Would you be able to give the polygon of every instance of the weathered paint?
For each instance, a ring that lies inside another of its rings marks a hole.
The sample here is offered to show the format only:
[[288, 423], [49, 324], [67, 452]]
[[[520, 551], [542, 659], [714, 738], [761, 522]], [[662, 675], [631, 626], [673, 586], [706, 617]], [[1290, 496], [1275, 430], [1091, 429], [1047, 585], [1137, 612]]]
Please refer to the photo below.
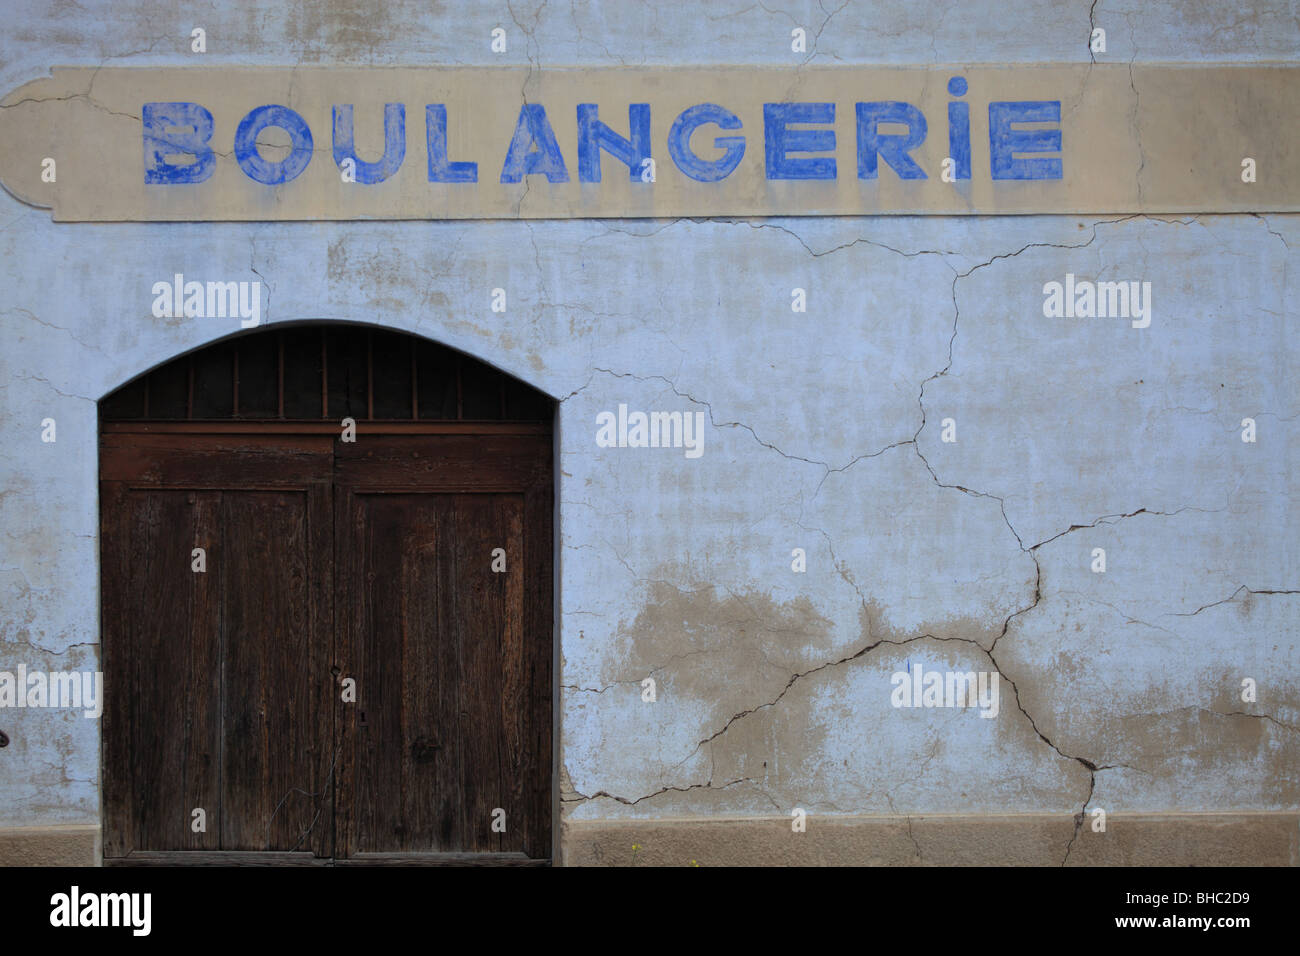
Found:
[[[934, 855], [923, 815], [957, 816], [949, 860], [1292, 862], [1299, 790], [1296, 517], [1287, 504], [1298, 469], [1295, 315], [1300, 218], [1294, 215], [931, 217], [669, 221], [64, 224], [6, 197], [0, 217], [0, 669], [95, 670], [99, 653], [95, 401], [144, 369], [240, 329], [240, 318], [154, 317], [152, 286], [175, 276], [263, 283], [262, 327], [309, 319], [364, 321], [416, 332], [479, 356], [559, 398], [560, 780], [572, 862], [624, 862], [634, 840], [663, 862], [834, 860], [845, 845], [861, 860], [901, 861]], [[788, 9], [818, 34], [814, 62], [960, 62], [1000, 59], [1086, 63], [1089, 17], [1110, 28], [1111, 61], [1292, 59], [1300, 42], [1290, 3], [1264, 4], [1242, 20], [1231, 6], [1101, 3], [975, 5], [915, 23], [891, 5], [855, 4], [830, 18], [813, 3]], [[218, 7], [205, 27], [227, 39], [203, 63], [413, 65], [431, 60], [491, 65], [487, 18], [415, 4], [331, 4]], [[708, 40], [651, 4], [620, 17], [581, 2], [571, 10], [517, 6], [510, 63], [790, 63], [787, 16], [719, 8]], [[99, 824], [99, 727], [76, 710], [0, 710], [0, 828], [82, 827]], [[0, 89], [15, 89], [56, 63], [188, 66], [188, 14], [104, 4], [47, 23], [52, 7], [21, 8], [0, 44]], [[1001, 673], [1000, 712], [891, 707], [891, 674], [912, 667]], [[1044, 317], [1044, 285], [1065, 278], [1150, 281], [1152, 320]], [[705, 413], [705, 452], [597, 445], [598, 414], [631, 409]], [[871, 816], [890, 828], [890, 850], [833, 836]], [[1169, 820], [1159, 840], [1123, 826], [1125, 816]], [[1114, 816], [1106, 834], [1074, 815], [1100, 807]], [[808, 810], [808, 833], [790, 833], [792, 808]], [[58, 442], [39, 441], [43, 418], [57, 418]], [[1258, 702], [1240, 701], [1241, 678], [1258, 681]], [[1239, 440], [1243, 417], [1258, 421], [1257, 443]], [[1089, 571], [1095, 547], [1107, 550], [1106, 574]], [[791, 312], [793, 288], [806, 290], [807, 313]], [[792, 548], [806, 549], [807, 572], [792, 572]], [[657, 679], [657, 701], [643, 703], [641, 680]], [[508, 291], [507, 311], [492, 312], [492, 289]], [[942, 442], [943, 419], [955, 418], [957, 443]], [[1251, 838], [1229, 823], [1263, 819]], [[60, 181], [92, 174], [60, 164]], [[698, 828], [679, 841], [674, 819]]]
[[[11, 92], [0, 107], [0, 179], [19, 199], [53, 208], [56, 220], [191, 220], [648, 217], [695, 215], [782, 215], [1298, 211], [1300, 177], [1293, 160], [1293, 129], [1300, 124], [1299, 67], [1285, 66], [1088, 65], [1066, 66], [811, 67], [797, 71], [735, 67], [648, 70], [559, 68], [525, 70], [296, 68], [292, 69], [62, 69]], [[42, 180], [45, 156], [94, 174]], [[1255, 162], [1254, 181], [1243, 181], [1243, 156]]]

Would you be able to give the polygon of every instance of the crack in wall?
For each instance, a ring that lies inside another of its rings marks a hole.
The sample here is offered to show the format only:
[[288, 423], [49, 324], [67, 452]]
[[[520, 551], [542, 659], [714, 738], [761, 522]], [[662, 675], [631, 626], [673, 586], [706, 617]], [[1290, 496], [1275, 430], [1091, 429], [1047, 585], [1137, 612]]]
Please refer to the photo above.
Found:
[[1091, 38], [1093, 33], [1096, 28], [1095, 19], [1095, 11], [1098, 0], [1092, 0], [1088, 14], [1089, 28], [1087, 45], [1090, 59], [1092, 64], [1096, 65], [1096, 59], [1092, 49]]
[[1139, 208], [1144, 205], [1142, 192], [1143, 188], [1142, 176], [1145, 168], [1145, 154], [1142, 144], [1142, 127], [1139, 121], [1140, 107], [1140, 94], [1136, 87], [1133, 74], [1134, 61], [1136, 61], [1138, 48], [1131, 18], [1126, 12], [1124, 16], [1129, 28], [1130, 40], [1133, 50], [1133, 54], [1128, 64], [1128, 72], [1130, 87], [1134, 97], [1134, 105], [1132, 119], [1137, 149], [1140, 161], [1135, 176], [1135, 183], [1137, 191], [1137, 201]]
[[[1002, 259], [1013, 258], [1030, 249], [1039, 248], [1079, 249], [1088, 247], [1097, 240], [1099, 227], [1141, 218], [1174, 224], [1190, 225], [1198, 220], [1199, 216], [1183, 219], [1169, 219], [1139, 214], [1093, 222], [1088, 240], [1081, 243], [1034, 242], [1025, 244], [1015, 251], [996, 255], [963, 271], [955, 270], [950, 290], [954, 314], [946, 366], [922, 381], [917, 399], [921, 422], [911, 439], [893, 442], [872, 453], [856, 456], [843, 466], [833, 467], [826, 462], [789, 454], [761, 437], [754, 428], [739, 421], [719, 423], [714, 416], [711, 404], [679, 389], [675, 382], [661, 375], [642, 376], [600, 368], [593, 370], [617, 377], [630, 377], [637, 381], [656, 380], [664, 382], [674, 393], [708, 409], [711, 424], [715, 427], [743, 427], [761, 445], [776, 452], [786, 459], [821, 466], [825, 472], [814, 493], [814, 498], [832, 471], [844, 471], [862, 460], [876, 457], [893, 448], [910, 444], [937, 486], [997, 501], [1004, 522], [1016, 541], [1020, 551], [1030, 556], [1036, 566], [1033, 602], [1008, 614], [998, 635], [987, 649], [972, 638], [942, 637], [927, 633], [899, 640], [876, 638], [868, 615], [869, 644], [848, 655], [793, 674], [782, 689], [770, 700], [734, 714], [715, 732], [699, 741], [689, 754], [670, 769], [679, 768], [708, 744], [713, 764], [713, 743], [728, 731], [736, 722], [762, 710], [775, 707], [795, 684], [807, 676], [857, 660], [883, 644], [900, 645], [926, 639], [974, 644], [986, 656], [1000, 676], [1010, 684], [1016, 706], [1038, 738], [1061, 758], [1076, 763], [1088, 771], [1089, 786], [1074, 817], [1074, 829], [1060, 865], [1067, 863], [1082, 826], [1095, 791], [1097, 773], [1128, 766], [1121, 764], [1100, 765], [1087, 757], [1066, 752], [1044, 733], [1033, 716], [1025, 709], [1017, 682], [1004, 670], [995, 656], [996, 644], [1008, 633], [1012, 621], [1036, 608], [1043, 598], [1042, 569], [1036, 553], [1039, 548], [1071, 532], [1144, 514], [1172, 516], [1188, 511], [1215, 513], [1225, 510], [1187, 507], [1168, 512], [1142, 507], [1130, 512], [1103, 515], [1086, 524], [1075, 524], [1028, 547], [1006, 513], [1006, 498], [960, 485], [943, 482], [920, 449], [918, 440], [927, 423], [924, 395], [927, 384], [945, 375], [952, 367], [960, 320], [960, 307], [957, 295], [957, 283]], [[862, 237], [818, 253], [797, 233], [781, 224], [728, 220], [754, 228], [774, 228], [793, 237], [811, 257], [817, 258], [860, 244], [873, 245], [905, 257], [924, 255], [954, 255], [949, 251], [926, 249], [911, 253]], [[837, 571], [854, 590], [863, 606], [867, 607], [866, 597], [852, 575], [847, 562], [838, 558], [830, 535], [818, 527], [826, 541]], [[712, 772], [708, 783], [691, 785], [685, 788], [667, 787], [633, 800], [601, 791], [592, 796], [607, 796], [629, 805], [671, 791], [681, 792], [711, 786]], [[569, 394], [566, 399], [589, 387], [594, 378], [594, 373], [584, 385]], [[679, 218], [662, 228], [666, 228], [684, 220]], [[1288, 725], [1267, 717], [1282, 726], [1293, 729]], [[1260, 591], [1259, 593], [1296, 593]]]
[[747, 777], [738, 778], [720, 786], [715, 787], [710, 776], [710, 780], [704, 783], [692, 784], [685, 787], [665, 787], [646, 795], [631, 799], [601, 790], [589, 795], [574, 789], [570, 790], [574, 797], [561, 797], [561, 803], [575, 803], [593, 800], [600, 798], [607, 798], [626, 805], [631, 806], [669, 792], [685, 793], [700, 789], [723, 790], [743, 782], [754, 783], [757, 787], [757, 781]]
[[1300, 594], [1300, 590], [1270, 589], [1252, 589], [1245, 585], [1241, 585], [1226, 598], [1202, 606], [1191, 612], [1171, 612], [1165, 616], [1193, 617], [1210, 608], [1234, 601], [1239, 594], [1244, 591], [1253, 595], [1273, 595]]
[[[550, 0], [543, 0], [534, 12], [532, 29], [525, 27], [516, 14], [511, 0], [506, 0], [506, 6], [512, 21], [525, 37], [525, 55], [528, 61], [528, 67], [520, 86], [521, 108], [528, 106], [527, 88], [535, 70], [540, 71], [540, 44], [536, 38], [535, 33], [541, 22], [541, 15]], [[526, 173], [522, 178], [524, 188], [515, 207], [515, 214], [518, 218], [530, 189], [530, 178]], [[537, 52], [533, 53], [534, 46]]]
[[829, 469], [829, 465], [825, 462], [787, 453], [775, 445], [761, 438], [751, 426], [738, 421], [720, 422], [716, 420], [711, 403], [697, 398], [687, 392], [681, 391], [673, 381], [662, 375], [651, 375], [641, 376], [631, 372], [619, 372], [596, 366], [593, 371], [604, 373], [616, 378], [631, 378], [635, 381], [641, 382], [654, 380], [663, 382], [677, 395], [707, 409], [711, 425], [715, 428], [741, 428], [749, 432], [758, 443], [789, 460], [818, 465]]
[[[26, 381], [35, 381], [42, 382], [52, 390], [63, 397], [72, 398], [88, 402], [92, 404], [96, 404], [96, 400], [86, 396], [69, 393], [64, 392], [55, 386], [47, 379], [43, 377], [34, 375], [23, 375], [14, 373], [10, 378]], [[0, 385], [0, 388], [9, 388], [11, 384]]]
[[44, 320], [30, 310], [16, 306], [0, 310], [0, 314], [7, 313], [20, 313], [26, 316], [33, 322], [64, 333], [79, 345], [84, 348], [106, 356], [105, 352], [97, 346], [89, 344], [77, 336], [69, 329]]
[[95, 109], [108, 114], [140, 121], [142, 117], [132, 114], [112, 110], [94, 98], [93, 89], [99, 74], [109, 60], [127, 58], [153, 52], [158, 43], [170, 38], [171, 34], [165, 34], [154, 39], [147, 47], [118, 54], [106, 55], [94, 68], [85, 91], [54, 97], [27, 97], [8, 104], [0, 104], [0, 110], [12, 109], [21, 105], [68, 101], [84, 99]]
[[75, 648], [88, 647], [99, 647], [99, 641], [88, 641], [78, 642], [66, 645], [62, 650], [56, 650], [29, 640], [16, 640], [0, 639], [0, 645], [8, 645], [30, 649], [51, 656], [64, 656]]
[[[816, 31], [810, 50], [805, 58], [796, 68], [797, 71], [808, 64], [818, 55], [817, 49], [820, 38], [829, 21], [851, 4], [852, 0], [845, 0], [845, 2], [833, 11], [829, 12]], [[826, 9], [820, 0], [817, 1], [819, 6], [825, 14]], [[824, 56], [828, 55], [837, 60], [843, 59], [833, 54], [820, 54]]]
[[[1240, 717], [1270, 722], [1288, 731], [1300, 733], [1300, 726], [1290, 724], [1277, 718], [1270, 714], [1260, 714], [1241, 711], [1222, 711], [1195, 705], [1184, 706], [1160, 711], [1136, 713], [1127, 715], [1132, 718], [1153, 718], [1193, 711], [1219, 717]], [[1125, 765], [1113, 765], [1119, 766], [1139, 772], [1148, 773], [1141, 768]]]
[[1028, 550], [1033, 551], [1077, 530], [1081, 530], [1095, 528], [1104, 523], [1110, 525], [1116, 524], [1121, 520], [1144, 514], [1156, 516], [1175, 516], [1186, 511], [1217, 514], [1227, 510], [1227, 504], [1224, 508], [1216, 509], [1207, 509], [1188, 506], [1169, 512], [1161, 511], [1142, 507], [1128, 513], [1114, 513], [1103, 515], [1086, 524], [1073, 524], [1068, 528], [1031, 546]]
[[[1258, 219], [1264, 226], [1268, 233], [1278, 238], [1289, 251], [1291, 247], [1285, 237], [1280, 233], [1272, 229], [1266, 217], [1258, 213], [1249, 213], [1252, 217]], [[1284, 258], [1283, 263], [1285, 270], [1286, 261]]]

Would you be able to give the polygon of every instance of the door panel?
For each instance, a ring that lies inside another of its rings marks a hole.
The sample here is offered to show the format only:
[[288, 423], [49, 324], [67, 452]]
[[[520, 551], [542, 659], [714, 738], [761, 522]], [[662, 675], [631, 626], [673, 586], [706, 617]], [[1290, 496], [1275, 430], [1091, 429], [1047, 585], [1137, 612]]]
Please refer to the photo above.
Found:
[[[455, 495], [455, 530], [456, 579], [454, 592], [456, 636], [461, 658], [462, 684], [468, 689], [483, 689], [462, 695], [459, 730], [465, 745], [462, 780], [465, 804], [465, 848], [471, 851], [507, 852], [523, 850], [526, 807], [519, 792], [517, 775], [512, 774], [508, 756], [512, 741], [518, 744], [519, 734], [508, 735], [509, 712], [526, 716], [527, 708], [521, 706], [520, 675], [527, 665], [522, 637], [522, 560], [511, 562], [511, 555], [522, 559], [522, 495], [479, 495]], [[505, 550], [506, 572], [491, 571], [492, 552], [497, 548]], [[493, 811], [504, 810], [504, 833], [492, 830]]]
[[[318, 646], [329, 638], [328, 618], [312, 606], [313, 563], [308, 502], [306, 492], [222, 492], [222, 547], [216, 567], [221, 576], [223, 605], [222, 702], [221, 848], [227, 850], [302, 850], [327, 807], [328, 780], [322, 776], [321, 757], [330, 736], [322, 733], [322, 712], [328, 715], [330, 703], [320, 689], [330, 683], [322, 665], [326, 648]], [[319, 836], [333, 823], [326, 815]]]
[[[339, 856], [509, 854], [521, 859], [550, 857], [551, 809], [551, 505], [549, 451], [532, 436], [498, 439], [474, 455], [464, 436], [371, 438], [364, 448], [340, 448], [336, 501], [339, 583], [337, 649], [346, 671], [358, 675], [358, 702], [340, 713], [341, 770], [336, 815]], [[505, 571], [492, 571], [493, 550], [505, 551]], [[504, 810], [504, 833], [493, 829], [494, 810]]]
[[455, 586], [454, 519], [448, 496], [412, 495], [356, 495], [352, 500], [360, 550], [355, 575], [355, 652], [360, 685], [353, 783], [357, 802], [356, 852], [440, 851], [458, 848], [463, 844], [462, 750], [457, 726], [461, 678], [452, 601]]
[[[331, 634], [332, 532], [329, 441], [319, 441], [314, 455], [291, 443], [278, 457], [268, 442], [253, 449], [251, 473], [274, 471], [276, 488], [240, 488], [239, 452], [226, 447], [218, 473], [227, 488], [203, 488], [214, 472], [194, 461], [214, 457], [212, 449], [183, 436], [152, 437], [133, 448], [128, 436], [114, 436], [103, 472], [123, 479], [101, 481], [102, 632], [106, 693], [104, 728], [105, 859], [152, 851], [307, 850], [323, 855], [332, 852], [328, 757], [333, 702], [328, 672]], [[204, 548], [206, 571], [191, 570], [193, 548]], [[195, 833], [193, 812], [205, 812], [205, 829]]]
[[[356, 802], [355, 853], [523, 852], [529, 822], [524, 774], [532, 771], [522, 727], [532, 719], [522, 689], [529, 662], [523, 635], [522, 494], [384, 494], [351, 495], [351, 525], [355, 532], [354, 657], [359, 678], [352, 785]], [[505, 550], [506, 571], [490, 570], [494, 548]], [[493, 810], [505, 810], [505, 833], [492, 831]]]
[[[105, 582], [117, 582], [103, 592], [105, 666], [104, 754], [105, 856], [121, 856], [133, 850], [219, 849], [215, 813], [219, 805], [220, 757], [220, 689], [215, 679], [220, 667], [220, 625], [206, 576], [191, 571], [190, 541], [211, 540], [216, 530], [219, 492], [196, 493], [179, 490], [132, 490], [115, 485], [104, 498], [103, 559]], [[191, 809], [205, 807], [213, 823], [204, 834], [192, 832]]]
[[[101, 460], [104, 713], [105, 861], [212, 860], [208, 852], [308, 853], [357, 862], [542, 862], [551, 855], [552, 506], [550, 440], [542, 434], [367, 435], [353, 445], [326, 435], [133, 433], [105, 433]], [[190, 552], [205, 547], [207, 572], [192, 572]], [[345, 702], [339, 691], [348, 676], [356, 680], [356, 702]], [[206, 832], [190, 828], [194, 808], [207, 811]], [[504, 549], [506, 570], [492, 571], [493, 551]], [[497, 808], [504, 811], [504, 833], [491, 827]]]

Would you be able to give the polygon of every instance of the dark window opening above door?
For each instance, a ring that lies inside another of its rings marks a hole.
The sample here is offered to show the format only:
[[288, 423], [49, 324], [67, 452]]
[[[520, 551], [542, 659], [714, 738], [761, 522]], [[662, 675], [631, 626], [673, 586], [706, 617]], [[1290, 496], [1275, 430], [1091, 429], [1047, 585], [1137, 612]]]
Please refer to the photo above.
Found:
[[257, 331], [224, 340], [159, 366], [121, 387], [101, 402], [101, 419], [106, 422], [133, 421], [337, 421], [349, 416], [357, 421], [482, 421], [551, 422], [554, 403], [547, 395], [471, 356], [412, 335], [365, 326], [330, 324]]

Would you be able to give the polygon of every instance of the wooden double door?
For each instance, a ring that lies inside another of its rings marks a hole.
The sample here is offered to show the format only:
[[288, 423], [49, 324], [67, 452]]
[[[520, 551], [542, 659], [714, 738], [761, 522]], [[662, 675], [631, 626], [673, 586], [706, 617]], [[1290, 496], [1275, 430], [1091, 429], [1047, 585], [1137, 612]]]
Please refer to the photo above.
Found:
[[103, 733], [104, 858], [106, 863], [262, 862], [545, 863], [552, 854], [552, 471], [549, 429], [362, 432], [349, 443], [331, 426], [203, 428], [141, 423], [106, 427], [101, 444], [102, 645], [106, 692]]

